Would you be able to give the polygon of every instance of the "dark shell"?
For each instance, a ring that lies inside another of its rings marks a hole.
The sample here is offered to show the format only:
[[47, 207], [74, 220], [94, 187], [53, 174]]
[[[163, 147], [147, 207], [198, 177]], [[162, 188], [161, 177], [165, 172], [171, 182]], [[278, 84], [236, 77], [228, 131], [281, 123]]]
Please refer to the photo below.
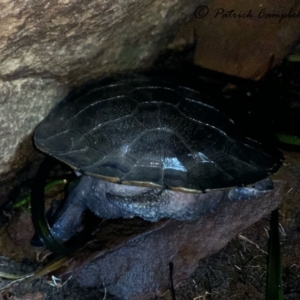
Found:
[[185, 191], [197, 192], [252, 184], [267, 177], [269, 172], [273, 172], [280, 166], [280, 159], [263, 151], [259, 144], [243, 137], [232, 121], [217, 109], [200, 101], [205, 97], [193, 89], [178, 85], [169, 80], [154, 78], [139, 77], [114, 81], [109, 84], [90, 87], [85, 93], [73, 94], [58, 104], [38, 127], [34, 137], [37, 148], [83, 172], [110, 181], [133, 185], [160, 186]]

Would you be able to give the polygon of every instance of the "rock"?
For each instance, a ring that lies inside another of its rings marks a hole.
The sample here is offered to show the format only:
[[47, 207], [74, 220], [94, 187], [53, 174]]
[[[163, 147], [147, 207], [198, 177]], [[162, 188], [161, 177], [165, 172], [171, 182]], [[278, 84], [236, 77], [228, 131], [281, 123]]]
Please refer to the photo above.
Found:
[[[3, 152], [0, 158], [0, 185], [7, 185], [8, 181], [14, 177], [16, 172], [29, 161], [33, 153], [31, 134], [38, 123], [58, 101], [62, 100], [69, 86], [78, 85], [86, 81], [116, 72], [148, 67], [153, 61], [161, 49], [165, 48], [181, 23], [191, 15], [197, 4], [186, 5], [185, 0], [162, 2], [158, 0], [152, 1], [70, 1], [61, 1], [51, 2], [44, 0], [35, 0], [24, 3], [12, 1], [0, 5], [0, 123], [1, 134], [0, 145]], [[199, 3], [208, 3], [204, 0]]]
[[31, 76], [57, 78], [69, 83], [80, 83], [100, 75], [125, 70], [130, 70], [147, 66], [154, 60], [160, 50], [164, 48], [180, 24], [191, 15], [198, 4], [207, 4], [207, 0], [200, 1], [187, 5], [184, 0], [162, 2], [158, 0], [152, 1], [108, 1], [104, 0], [76, 1], [61, 1], [51, 2], [44, 0], [36, 0], [24, 3], [11, 2], [11, 6], [6, 3], [0, 6], [0, 53], [1, 79], [22, 78]]
[[2, 150], [0, 158], [0, 188], [2, 184], [6, 185], [8, 180], [13, 180], [15, 176], [15, 172], [25, 165], [33, 155], [34, 151], [31, 140], [32, 131], [36, 124], [41, 121], [47, 112], [59, 101], [66, 95], [67, 88], [62, 86], [52, 79], [46, 79], [28, 78], [26, 79], [19, 79], [8, 81], [0, 81], [0, 130], [1, 134], [0, 139], [0, 146]]
[[109, 221], [106, 226], [103, 226], [95, 238], [94, 242], [90, 242], [87, 246], [76, 255], [60, 273], [67, 279], [71, 272], [75, 280], [84, 287], [105, 287], [108, 293], [120, 299], [153, 299], [167, 290], [169, 285], [169, 263], [172, 262], [174, 267], [173, 278], [175, 285], [188, 278], [195, 269], [199, 260], [215, 253], [221, 249], [234, 237], [243, 230], [259, 220], [268, 213], [276, 208], [296, 179], [290, 180], [294, 175], [283, 166], [275, 178], [275, 190], [256, 200], [233, 202], [227, 201], [215, 212], [207, 215], [195, 222], [184, 222], [167, 220], [152, 224], [137, 219], [129, 221]]
[[173, 46], [194, 43], [196, 46], [194, 58], [194, 63], [202, 67], [224, 73], [245, 78], [257, 80], [264, 76], [269, 70], [275, 66], [290, 52], [292, 47], [298, 41], [299, 35], [300, 24], [299, 20], [300, 4], [289, 0], [282, 1], [278, 0], [270, 2], [266, 0], [246, 2], [241, 0], [231, 0], [225, 2], [221, 0], [214, 0], [206, 6], [199, 5], [195, 12], [195, 18], [191, 20], [188, 24], [184, 25], [173, 42]]

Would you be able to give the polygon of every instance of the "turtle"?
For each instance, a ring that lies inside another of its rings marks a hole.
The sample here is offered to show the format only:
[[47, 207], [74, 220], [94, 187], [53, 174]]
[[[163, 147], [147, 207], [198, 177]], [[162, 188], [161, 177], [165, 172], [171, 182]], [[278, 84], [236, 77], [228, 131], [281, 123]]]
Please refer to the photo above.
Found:
[[283, 159], [280, 150], [267, 148], [261, 143], [245, 136], [231, 119], [219, 109], [209, 103], [209, 95], [171, 78], [139, 75], [119, 77], [94, 83], [72, 93], [52, 109], [50, 113], [37, 127], [34, 134], [34, 141], [37, 149], [73, 168], [79, 176], [77, 185], [70, 191], [51, 228], [51, 234], [60, 242], [66, 242], [82, 229], [81, 218], [84, 211], [89, 210], [98, 217], [106, 219], [139, 217], [152, 222], [165, 218], [187, 221], [196, 220], [205, 214], [213, 212], [223, 201], [240, 201], [254, 199], [273, 189], [273, 183], [269, 176], [278, 170]]

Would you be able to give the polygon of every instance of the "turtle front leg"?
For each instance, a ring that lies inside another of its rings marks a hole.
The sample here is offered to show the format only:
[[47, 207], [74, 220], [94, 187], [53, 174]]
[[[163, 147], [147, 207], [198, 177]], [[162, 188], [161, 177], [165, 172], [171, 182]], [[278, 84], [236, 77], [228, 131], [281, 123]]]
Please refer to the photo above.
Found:
[[57, 212], [53, 217], [51, 231], [54, 237], [58, 240], [64, 242], [68, 240], [78, 232], [82, 229], [82, 218], [83, 212], [87, 209], [86, 202], [86, 195], [87, 197], [86, 189], [84, 189], [85, 184], [84, 175], [79, 179], [79, 183], [72, 189], [64, 203], [59, 207]]
[[77, 184], [70, 192], [66, 200], [59, 209], [52, 223], [51, 231], [54, 237], [58, 240], [64, 242], [68, 240], [83, 228], [82, 221], [82, 215], [85, 210], [89, 210], [98, 217], [106, 219], [111, 219], [123, 217], [127, 218], [132, 217], [132, 214], [126, 212], [121, 208], [114, 206], [107, 200], [106, 193], [109, 185], [115, 185], [93, 177], [85, 175], [82, 175], [79, 179]]

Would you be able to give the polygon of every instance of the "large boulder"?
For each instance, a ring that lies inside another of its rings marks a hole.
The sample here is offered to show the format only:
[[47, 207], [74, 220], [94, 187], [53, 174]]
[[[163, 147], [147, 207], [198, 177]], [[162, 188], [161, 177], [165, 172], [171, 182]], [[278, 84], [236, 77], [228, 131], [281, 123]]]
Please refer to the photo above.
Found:
[[[158, 0], [152, 1], [108, 1], [104, 0], [96, 1], [61, 1], [51, 2], [44, 0], [36, 0], [27, 2], [20, 2], [10, 1], [0, 5], [0, 132], [0, 144], [2, 151], [0, 158], [0, 186], [7, 183], [32, 155], [31, 134], [38, 123], [49, 111], [54, 105], [64, 97], [70, 86], [78, 85], [89, 80], [125, 70], [142, 69], [150, 66], [160, 50], [164, 49], [183, 21], [191, 16], [197, 5], [209, 2], [204, 0], [189, 5], [183, 0], [162, 2]], [[4, 201], [1, 196], [0, 204]]]

